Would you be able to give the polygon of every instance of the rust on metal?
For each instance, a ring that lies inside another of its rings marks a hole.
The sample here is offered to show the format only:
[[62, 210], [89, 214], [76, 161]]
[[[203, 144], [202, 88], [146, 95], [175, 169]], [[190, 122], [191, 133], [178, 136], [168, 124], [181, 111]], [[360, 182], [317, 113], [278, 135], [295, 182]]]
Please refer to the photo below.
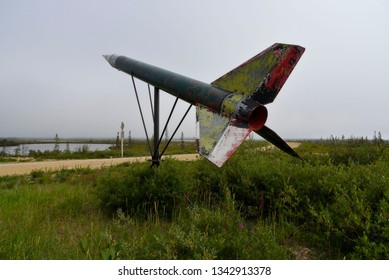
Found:
[[211, 84], [217, 87], [252, 98], [254, 100], [264, 105], [273, 102], [278, 93], [302, 55], [305, 49], [299, 46], [294, 45], [278, 44], [273, 45], [216, 80]]
[[208, 84], [129, 58], [124, 56], [110, 55], [103, 56], [115, 68], [154, 86], [196, 106], [196, 129], [198, 152], [219, 167], [223, 165], [250, 133], [254, 131], [283, 151], [295, 157], [299, 157], [287, 143], [272, 130], [265, 125], [267, 118], [267, 110], [264, 105], [273, 102], [302, 55], [305, 49], [296, 45], [281, 44], [277, 43], [250, 59], [213, 82]]

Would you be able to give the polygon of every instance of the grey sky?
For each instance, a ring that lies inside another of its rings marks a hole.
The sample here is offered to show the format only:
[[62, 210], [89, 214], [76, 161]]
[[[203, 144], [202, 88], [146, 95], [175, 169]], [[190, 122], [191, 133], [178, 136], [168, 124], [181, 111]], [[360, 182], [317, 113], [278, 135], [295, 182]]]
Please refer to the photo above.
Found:
[[[269, 113], [267, 125], [285, 138], [327, 138], [331, 136], [373, 136], [374, 131], [380, 131], [384, 139], [389, 139], [389, 80], [388, 76], [389, 54], [389, 2], [384, 0], [361, 1], [357, 0], [342, 1], [338, 0], [315, 1], [309, 0], [279, 1], [220, 1], [200, 0], [192, 1], [172, 0], [166, 1], [134, 0], [86, 1], [20, 0], [12, 1], [0, 0], [0, 137], [53, 137], [57, 133], [62, 137], [115, 137], [122, 120], [135, 138], [144, 136], [130, 77], [112, 68], [101, 55], [114, 53], [130, 57], [206, 82], [211, 82], [276, 42], [298, 44], [307, 49], [273, 104], [267, 106]], [[195, 111], [193, 107], [181, 130], [187, 136], [195, 136]], [[166, 118], [174, 99], [164, 92], [162, 96], [162, 117]], [[186, 102], [180, 102], [169, 132], [187, 108]], [[149, 109], [147, 89], [138, 82], [144, 108]], [[148, 116], [148, 127], [151, 134], [151, 122]]]

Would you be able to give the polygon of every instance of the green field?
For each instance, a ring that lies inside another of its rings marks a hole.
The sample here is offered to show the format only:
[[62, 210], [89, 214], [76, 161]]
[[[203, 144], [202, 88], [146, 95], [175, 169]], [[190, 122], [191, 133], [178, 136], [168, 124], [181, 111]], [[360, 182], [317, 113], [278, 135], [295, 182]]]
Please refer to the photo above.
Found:
[[35, 171], [28, 175], [0, 177], [0, 259], [389, 259], [389, 144], [382, 141], [370, 141], [362, 139], [333, 139], [324, 141], [304, 141], [296, 150], [306, 161], [301, 161], [290, 157], [277, 150], [262, 151], [263, 142], [247, 141], [236, 152], [223, 168], [219, 169], [204, 159], [192, 162], [164, 161], [158, 169], [150, 168], [148, 163], [125, 164], [96, 170], [88, 169], [62, 170], [55, 172]]

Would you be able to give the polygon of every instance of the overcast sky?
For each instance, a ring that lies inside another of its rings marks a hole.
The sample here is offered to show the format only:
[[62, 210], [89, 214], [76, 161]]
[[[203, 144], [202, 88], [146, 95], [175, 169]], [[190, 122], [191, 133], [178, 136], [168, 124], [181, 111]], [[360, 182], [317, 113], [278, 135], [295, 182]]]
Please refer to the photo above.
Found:
[[[347, 1], [334, 0], [254, 1], [171, 0], [167, 1], [133, 0], [86, 1], [44, 0], [0, 0], [0, 137], [53, 137], [57, 132], [60, 137], [115, 137], [123, 120], [126, 132], [131, 130], [133, 137], [144, 137], [143, 131], [130, 76], [116, 70], [107, 63], [101, 55], [115, 53], [139, 60], [209, 83], [276, 42], [301, 45], [307, 49], [274, 102], [267, 106], [269, 113], [267, 125], [284, 138], [328, 138], [332, 136], [374, 136], [374, 131], [381, 132], [384, 139], [389, 139], [389, 0]], [[188, 137], [195, 135], [195, 110], [193, 107], [179, 132]], [[147, 90], [138, 82], [150, 135], [152, 129]], [[162, 93], [162, 120], [166, 119], [174, 99], [166, 93]], [[188, 106], [185, 102], [180, 101], [168, 132], [173, 132], [175, 125]]]

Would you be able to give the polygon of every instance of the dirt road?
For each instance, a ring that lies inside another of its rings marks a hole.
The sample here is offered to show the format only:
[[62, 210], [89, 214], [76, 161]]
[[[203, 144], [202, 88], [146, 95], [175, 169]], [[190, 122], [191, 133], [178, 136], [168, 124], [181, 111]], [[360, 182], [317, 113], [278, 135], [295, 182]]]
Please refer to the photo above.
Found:
[[[294, 149], [300, 146], [301, 143], [299, 142], [285, 142], [293, 149]], [[264, 147], [260, 148], [259, 149], [259, 150], [264, 151], [272, 149], [276, 148], [275, 147], [273, 144], [270, 144]]]
[[[106, 166], [116, 165], [121, 163], [130, 162], [142, 162], [146, 161], [150, 159], [150, 157], [127, 157], [125, 158], [97, 159], [75, 160], [44, 161], [36, 162], [10, 163], [0, 164], [0, 176], [9, 175], [14, 175], [27, 174], [34, 170], [56, 170], [64, 168], [80, 168], [82, 167], [99, 168]], [[183, 154], [179, 155], [170, 156], [175, 159], [185, 161], [196, 160], [199, 156], [196, 154]]]

